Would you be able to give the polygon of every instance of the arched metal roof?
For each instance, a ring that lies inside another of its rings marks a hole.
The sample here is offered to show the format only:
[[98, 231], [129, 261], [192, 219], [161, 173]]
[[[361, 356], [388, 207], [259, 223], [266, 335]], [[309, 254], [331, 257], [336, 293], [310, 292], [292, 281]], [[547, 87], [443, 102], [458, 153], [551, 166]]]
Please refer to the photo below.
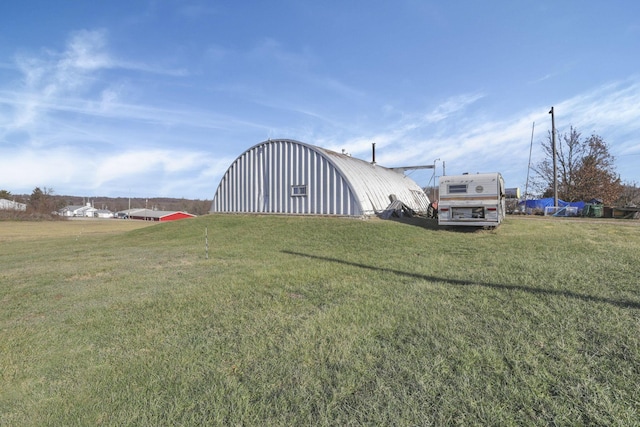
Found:
[[427, 212], [429, 199], [422, 189], [411, 179], [400, 172], [326, 149], [290, 139], [266, 140], [250, 148], [235, 160], [223, 177], [214, 196], [211, 212], [282, 213], [363, 216], [373, 215], [382, 211], [390, 204], [392, 197], [402, 202], [417, 212]]

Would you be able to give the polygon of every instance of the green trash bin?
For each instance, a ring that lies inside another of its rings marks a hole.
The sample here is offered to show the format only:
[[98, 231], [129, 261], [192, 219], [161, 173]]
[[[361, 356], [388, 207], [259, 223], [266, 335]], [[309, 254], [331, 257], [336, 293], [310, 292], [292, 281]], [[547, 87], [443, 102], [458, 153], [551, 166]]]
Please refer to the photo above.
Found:
[[590, 208], [590, 213], [589, 211], [590, 216], [597, 218], [602, 218], [603, 216], [603, 206], [601, 205], [592, 205]]

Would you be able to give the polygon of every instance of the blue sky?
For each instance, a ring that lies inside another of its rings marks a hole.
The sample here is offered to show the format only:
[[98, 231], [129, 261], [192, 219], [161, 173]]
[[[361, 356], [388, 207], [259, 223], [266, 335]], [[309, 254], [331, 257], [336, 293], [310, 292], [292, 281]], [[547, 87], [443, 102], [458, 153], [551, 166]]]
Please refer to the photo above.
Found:
[[[36, 186], [52, 188], [57, 195], [212, 198], [220, 179], [232, 162], [248, 148], [270, 138], [290, 138], [371, 160], [371, 143], [376, 143], [376, 162], [387, 167], [437, 163], [436, 175], [441, 175], [444, 162], [447, 174], [500, 171], [509, 187], [525, 187], [533, 125], [533, 163], [542, 159], [540, 144], [551, 130], [550, 106], [555, 108], [556, 128], [565, 133], [574, 125], [585, 136], [598, 133], [609, 145], [619, 174], [625, 182], [640, 182], [640, 1], [541, 0], [532, 2], [501, 0], [288, 1], [112, 0], [103, 2], [28, 0], [0, 3], [0, 189], [29, 194]], [[422, 186], [429, 184], [433, 171], [417, 171], [410, 175]]]

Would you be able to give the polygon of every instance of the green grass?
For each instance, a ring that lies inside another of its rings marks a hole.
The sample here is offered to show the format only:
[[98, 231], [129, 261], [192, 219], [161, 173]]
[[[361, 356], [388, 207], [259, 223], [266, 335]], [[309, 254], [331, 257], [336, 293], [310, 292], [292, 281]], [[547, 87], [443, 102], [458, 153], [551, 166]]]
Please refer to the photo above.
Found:
[[[0, 425], [470, 425], [640, 425], [640, 317], [639, 260], [640, 228], [636, 222], [619, 222], [509, 218], [498, 230], [469, 232], [442, 230], [425, 221], [410, 224], [392, 221], [270, 216], [215, 215], [153, 226], [132, 221], [31, 223], [16, 234], [15, 223], [0, 222]], [[208, 231], [209, 259], [205, 258], [205, 227]]]

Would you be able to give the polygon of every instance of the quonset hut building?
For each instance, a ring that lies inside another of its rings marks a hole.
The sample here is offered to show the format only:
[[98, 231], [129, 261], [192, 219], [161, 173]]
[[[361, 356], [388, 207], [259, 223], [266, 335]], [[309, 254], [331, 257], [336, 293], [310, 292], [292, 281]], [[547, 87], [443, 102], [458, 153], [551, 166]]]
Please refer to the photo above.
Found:
[[261, 213], [350, 216], [363, 217], [381, 213], [394, 201], [399, 201], [417, 213], [427, 213], [430, 203], [427, 195], [415, 182], [404, 174], [403, 168], [391, 169], [312, 145], [289, 139], [280, 139], [262, 142], [248, 149], [234, 161], [222, 178], [214, 197], [210, 212], [221, 213]]

